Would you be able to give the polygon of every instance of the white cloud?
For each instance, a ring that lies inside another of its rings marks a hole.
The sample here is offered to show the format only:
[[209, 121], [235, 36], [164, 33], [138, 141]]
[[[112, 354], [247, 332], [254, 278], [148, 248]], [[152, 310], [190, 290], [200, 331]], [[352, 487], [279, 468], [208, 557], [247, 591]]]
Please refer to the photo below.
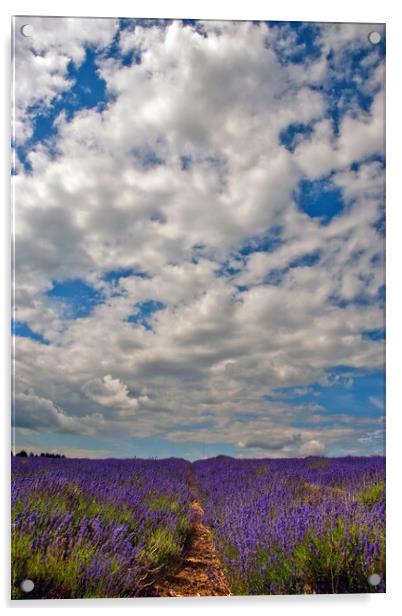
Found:
[[[85, 58], [85, 47], [90, 46], [102, 49], [111, 44], [117, 25], [116, 20], [108, 19], [47, 18], [31, 16], [29, 17], [15, 17], [15, 43], [14, 47], [15, 89], [13, 102], [14, 116], [14, 133], [20, 144], [32, 135], [32, 123], [36, 114], [28, 108], [36, 104], [42, 110], [50, 107], [52, 100], [58, 97], [73, 85], [73, 81], [68, 76], [68, 66], [71, 61], [78, 67]], [[22, 36], [20, 29], [28, 20], [33, 29], [33, 36], [28, 38]]]
[[301, 455], [307, 456], [316, 455], [325, 455], [326, 451], [325, 445], [317, 440], [313, 439], [303, 444], [299, 451]]
[[369, 400], [371, 404], [379, 410], [384, 412], [385, 400], [375, 396], [370, 396]]
[[354, 114], [348, 114], [341, 120], [339, 137], [335, 137], [329, 120], [325, 119], [316, 124], [312, 136], [306, 139], [295, 149], [295, 160], [304, 174], [310, 178], [318, 178], [335, 170], [343, 169], [355, 161], [367, 158], [374, 154], [385, 154], [384, 117], [384, 91], [380, 90], [375, 97], [369, 113], [360, 113], [357, 118]]
[[127, 386], [122, 383], [118, 378], [114, 379], [111, 375], [106, 375], [101, 379], [99, 378], [91, 380], [84, 384], [83, 389], [85, 395], [96, 402], [97, 404], [111, 408], [116, 408], [120, 410], [127, 410], [134, 411], [138, 408], [139, 404], [138, 400], [130, 396]]

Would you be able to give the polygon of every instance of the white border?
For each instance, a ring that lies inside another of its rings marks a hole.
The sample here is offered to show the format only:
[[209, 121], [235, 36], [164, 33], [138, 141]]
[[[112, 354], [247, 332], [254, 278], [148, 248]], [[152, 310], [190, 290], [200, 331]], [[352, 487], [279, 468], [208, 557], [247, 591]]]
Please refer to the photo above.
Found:
[[77, 0], [61, 0], [56, 3], [46, 0], [36, 0], [34, 5], [28, 0], [17, 0], [9, 3], [12, 8], [12, 13], [16, 15], [60, 15], [110, 17], [142, 17], [212, 19], [257, 19], [307, 21], [337, 21], [342, 22], [349, 21], [378, 23], [386, 21], [390, 11], [394, 14], [395, 8], [387, 0], [382, 2], [366, 1], [363, 7], [348, 0], [338, 0], [332, 4], [309, 0], [301, 2], [294, 0], [284, 0], [279, 3], [268, 4], [265, 0], [249, 0], [244, 3], [232, 3], [228, 4], [214, 0], [205, 0], [196, 3], [183, 0], [173, 0], [166, 2], [155, 0], [139, 3], [122, 0], [117, 0], [110, 3], [98, 4]]
[[0, 150], [4, 185], [0, 224], [2, 235], [0, 245], [0, 265], [1, 285], [5, 292], [2, 300], [0, 390], [3, 394], [3, 447], [5, 458], [3, 477], [3, 530], [6, 537], [1, 553], [0, 570], [1, 603], [8, 609], [19, 611], [43, 609], [74, 609], [75, 614], [101, 609], [128, 608], [138, 613], [185, 613], [204, 614], [206, 609], [213, 614], [222, 611], [237, 615], [250, 608], [256, 614], [323, 614], [338, 614], [340, 610], [351, 613], [377, 616], [382, 610], [395, 607], [401, 602], [398, 595], [401, 576], [402, 534], [400, 530], [402, 517], [401, 504], [400, 452], [401, 428], [400, 416], [402, 412], [400, 390], [402, 358], [402, 341], [399, 323], [402, 305], [401, 262], [402, 207], [399, 184], [401, 173], [400, 151], [401, 146], [399, 113], [401, 109], [400, 65], [402, 56], [402, 22], [398, 5], [393, 0], [369, 1], [362, 3], [340, 0], [328, 3], [317, 0], [285, 0], [272, 4], [264, 0], [251, 0], [238, 4], [204, 0], [196, 3], [183, 0], [151, 0], [138, 4], [128, 0], [115, 0], [111, 3], [97, 4], [80, 0], [37, 0], [33, 3], [26, 0], [7, 1], [2, 2], [0, 19], [2, 60], [1, 135], [10, 135], [9, 89], [10, 79], [10, 39], [11, 15], [51, 15], [190, 18], [226, 19], [253, 19], [387, 23], [387, 510], [387, 595], [364, 595], [179, 599], [32, 601], [11, 603], [8, 599], [9, 559], [9, 536], [8, 513], [9, 491], [10, 349], [9, 325], [10, 321], [10, 250], [9, 231], [11, 226], [9, 177], [10, 159], [8, 139], [3, 140], [3, 146]]

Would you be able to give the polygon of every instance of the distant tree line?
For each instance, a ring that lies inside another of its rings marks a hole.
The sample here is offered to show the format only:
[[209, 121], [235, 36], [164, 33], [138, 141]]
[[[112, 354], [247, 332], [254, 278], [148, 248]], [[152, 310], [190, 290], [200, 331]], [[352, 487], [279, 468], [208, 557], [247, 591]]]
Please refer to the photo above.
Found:
[[[65, 458], [66, 456], [62, 454], [55, 453], [41, 452], [40, 454], [36, 454], [32, 452], [28, 453], [24, 450], [22, 450], [16, 454], [16, 457], [36, 457], [57, 458]], [[11, 453], [12, 457], [15, 454]]]

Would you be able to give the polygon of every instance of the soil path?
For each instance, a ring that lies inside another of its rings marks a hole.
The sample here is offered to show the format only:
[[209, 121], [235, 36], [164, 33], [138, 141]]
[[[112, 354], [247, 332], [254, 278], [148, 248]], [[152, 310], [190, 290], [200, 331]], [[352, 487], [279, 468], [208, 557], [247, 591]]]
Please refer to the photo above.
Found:
[[214, 546], [211, 532], [201, 521], [203, 510], [199, 500], [195, 478], [190, 474], [188, 484], [194, 496], [191, 506], [194, 512], [194, 521], [190, 529], [188, 538], [184, 547], [181, 561], [177, 569], [167, 573], [164, 578], [154, 583], [149, 590], [148, 596], [171, 597], [218, 596], [230, 596], [230, 591]]

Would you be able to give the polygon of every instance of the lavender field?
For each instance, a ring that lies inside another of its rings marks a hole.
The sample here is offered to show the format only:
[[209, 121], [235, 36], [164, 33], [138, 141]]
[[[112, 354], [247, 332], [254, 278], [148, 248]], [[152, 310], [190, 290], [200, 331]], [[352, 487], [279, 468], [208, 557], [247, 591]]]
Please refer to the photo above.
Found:
[[[180, 570], [180, 564], [194, 531], [194, 502], [202, 508], [202, 523], [210, 532], [231, 595], [272, 594], [385, 592], [385, 459], [381, 457], [241, 460], [220, 456], [192, 463], [179, 459], [153, 460], [108, 460], [12, 458], [12, 598], [74, 598], [154, 596], [155, 581], [168, 580], [171, 570]], [[23, 593], [19, 586], [23, 579], [31, 579], [36, 586], [28, 596]], [[214, 594], [214, 572], [208, 564], [205, 579], [210, 579], [212, 589], [198, 594]], [[381, 574], [381, 584], [371, 587], [367, 578], [374, 573]], [[202, 542], [196, 549], [202, 552]]]

